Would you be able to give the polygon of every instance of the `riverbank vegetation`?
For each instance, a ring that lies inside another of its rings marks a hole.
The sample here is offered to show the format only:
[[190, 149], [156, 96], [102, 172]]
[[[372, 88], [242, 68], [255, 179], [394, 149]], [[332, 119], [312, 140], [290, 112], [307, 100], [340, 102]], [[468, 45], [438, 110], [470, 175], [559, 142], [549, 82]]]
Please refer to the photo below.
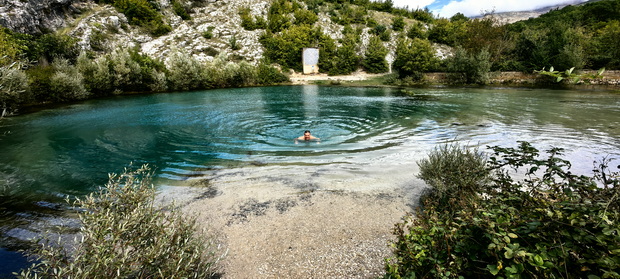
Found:
[[[16, 33], [0, 27], [0, 108], [6, 115], [24, 105], [76, 100], [126, 92], [151, 92], [274, 84], [288, 80], [271, 65], [277, 64], [284, 72], [290, 69], [301, 71], [301, 48], [316, 47], [320, 48], [319, 71], [333, 75], [345, 75], [361, 69], [373, 73], [394, 72], [399, 77], [386, 79], [393, 85], [425, 84], [424, 73], [447, 72], [447, 82], [454, 84], [488, 84], [491, 73], [502, 71], [541, 72], [552, 67], [559, 72], [570, 71], [576, 74], [583, 69], [620, 69], [620, 63], [620, 0], [605, 0], [553, 10], [539, 17], [505, 25], [490, 14], [484, 17], [470, 19], [460, 14], [447, 18], [437, 18], [427, 9], [395, 8], [392, 1], [348, 0], [278, 0], [270, 2], [266, 14], [257, 14], [249, 7], [241, 7], [238, 12], [242, 27], [249, 31], [258, 30], [264, 59], [251, 65], [234, 56], [228, 57], [222, 53], [209, 62], [198, 61], [185, 51], [174, 50], [162, 60], [147, 56], [138, 49], [96, 47], [104, 43], [105, 31], [97, 29], [90, 41], [91, 49], [78, 44], [78, 40], [62, 32], [34, 35]], [[154, 36], [166, 35], [171, 29], [164, 12], [157, 1], [131, 0], [98, 0], [98, 4], [109, 4], [127, 17], [127, 22]], [[193, 7], [207, 5], [199, 1], [188, 3], [171, 1], [171, 8], [182, 20], [191, 21]], [[228, 42], [233, 52], [243, 47], [234, 33]], [[204, 31], [205, 38], [213, 38], [214, 34], [210, 30]], [[327, 31], [324, 26], [326, 20], [330, 22]], [[564, 79], [559, 82], [573, 82], [573, 79]], [[548, 78], [538, 82], [555, 82]]]
[[[66, 35], [50, 34], [35, 38], [29, 35], [15, 34], [3, 28], [0, 35], [9, 47], [0, 50], [4, 54], [0, 60], [0, 107], [4, 114], [16, 111], [19, 107], [26, 104], [57, 103], [131, 92], [154, 92], [177, 91], [276, 84], [288, 81], [288, 77], [281, 73], [277, 68], [262, 62], [255, 66], [245, 62], [235, 62], [224, 53], [207, 62], [200, 61], [190, 54], [181, 50], [171, 50], [171, 54], [165, 62], [141, 53], [135, 48], [116, 49], [108, 53], [100, 54], [95, 52], [79, 51], [76, 40]], [[14, 46], [24, 46], [22, 51], [15, 51]]]
[[432, 189], [421, 198], [421, 205], [415, 216], [411, 215], [396, 226], [395, 256], [386, 262], [386, 278], [620, 278], [620, 198], [620, 173], [611, 171], [606, 158], [596, 163], [593, 178], [570, 173], [570, 162], [561, 158], [562, 149], [552, 147], [544, 156], [528, 142], [521, 142], [517, 148], [491, 147], [492, 153], [489, 158], [481, 152], [457, 145], [442, 146], [431, 152], [428, 158], [420, 161], [420, 176]]
[[129, 169], [118, 175], [111, 175], [108, 183], [97, 192], [75, 200], [73, 207], [77, 210], [82, 225], [74, 243], [70, 245], [47, 238], [32, 253], [36, 260], [32, 267], [20, 272], [17, 278], [193, 278], [218, 278], [216, 264], [223, 255], [213, 237], [197, 230], [196, 219], [188, 216], [173, 205], [163, 206], [156, 205], [155, 197], [156, 193], [150, 181], [152, 174], [147, 165], [136, 169]]

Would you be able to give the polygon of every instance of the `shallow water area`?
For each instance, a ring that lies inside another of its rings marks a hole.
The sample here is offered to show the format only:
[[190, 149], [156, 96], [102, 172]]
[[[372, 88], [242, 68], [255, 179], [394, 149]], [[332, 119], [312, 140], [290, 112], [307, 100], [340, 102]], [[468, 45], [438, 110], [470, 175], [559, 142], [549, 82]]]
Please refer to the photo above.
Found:
[[[410, 89], [330, 87], [307, 85], [294, 86], [247, 88], [115, 97], [89, 101], [4, 119], [0, 123], [0, 184], [2, 190], [3, 234], [32, 220], [61, 211], [63, 196], [89, 193], [107, 181], [109, 172], [119, 172], [131, 162], [135, 165], [150, 164], [155, 170], [155, 184], [166, 193], [167, 199], [177, 198], [191, 201], [197, 195], [235, 200], [253, 199], [264, 201], [311, 192], [416, 193], [424, 184], [414, 176], [419, 172], [416, 163], [438, 144], [457, 142], [487, 151], [486, 146], [516, 147], [519, 141], [528, 141], [542, 151], [551, 147], [565, 147], [565, 158], [573, 162], [573, 172], [590, 176], [594, 161], [609, 155], [613, 171], [620, 161], [620, 94], [616, 92], [585, 90], [551, 90], [500, 88], [440, 88]], [[294, 142], [305, 130], [309, 130], [322, 141]]]

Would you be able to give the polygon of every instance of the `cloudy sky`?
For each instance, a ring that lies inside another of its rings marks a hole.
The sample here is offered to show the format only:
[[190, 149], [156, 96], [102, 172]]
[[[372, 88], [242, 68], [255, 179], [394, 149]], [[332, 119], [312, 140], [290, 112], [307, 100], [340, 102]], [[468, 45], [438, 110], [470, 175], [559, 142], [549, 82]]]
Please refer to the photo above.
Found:
[[428, 7], [432, 11], [434, 15], [448, 18], [456, 13], [460, 12], [467, 16], [477, 16], [487, 11], [503, 12], [512, 11], [524, 11], [556, 5], [570, 3], [584, 2], [587, 0], [503, 0], [499, 1], [495, 0], [393, 0], [395, 6], [402, 7], [407, 6], [412, 9]]

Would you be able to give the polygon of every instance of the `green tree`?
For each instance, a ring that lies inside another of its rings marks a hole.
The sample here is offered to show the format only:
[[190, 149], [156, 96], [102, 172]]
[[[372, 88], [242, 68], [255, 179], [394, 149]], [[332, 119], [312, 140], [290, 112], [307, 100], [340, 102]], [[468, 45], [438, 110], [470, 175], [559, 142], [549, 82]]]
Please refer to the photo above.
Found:
[[428, 35], [426, 29], [422, 23], [418, 21], [415, 21], [409, 28], [407, 32], [407, 37], [411, 38], [412, 39], [417, 38], [422, 39], [426, 39]]
[[428, 39], [433, 42], [453, 46], [457, 45], [461, 41], [462, 37], [465, 32], [465, 22], [458, 21], [452, 22], [444, 18], [436, 19], [428, 31]]
[[458, 46], [453, 56], [448, 60], [447, 67], [450, 74], [450, 80], [454, 83], [476, 84], [483, 85], [488, 84], [490, 78], [489, 73], [492, 64], [490, 60], [490, 54], [486, 47], [477, 52], [469, 52], [461, 47]]
[[295, 22], [296, 25], [306, 24], [309, 25], [313, 25], [318, 19], [318, 15], [312, 11], [311, 10], [299, 9], [294, 12]]
[[466, 22], [470, 19], [463, 14], [459, 12], [459, 13], [454, 14], [450, 19], [451, 22]]
[[279, 32], [290, 27], [292, 23], [292, 19], [289, 17], [289, 13], [295, 12], [296, 8], [300, 8], [296, 2], [294, 4], [287, 0], [274, 0], [269, 8], [268, 12], [267, 21], [267, 28], [270, 32], [275, 33]]
[[357, 54], [357, 45], [355, 39], [351, 34], [343, 39], [341, 46], [337, 48], [335, 56], [332, 60], [332, 64], [328, 72], [331, 75], [336, 75], [349, 74], [355, 71], [359, 66], [360, 62], [360, 58]]
[[398, 41], [395, 53], [395, 59], [392, 65], [392, 69], [399, 74], [400, 78], [409, 77], [413, 77], [419, 81], [422, 77], [421, 73], [426, 72], [436, 67], [438, 61], [434, 54], [435, 52], [430, 42], [426, 40], [403, 38]]
[[589, 49], [593, 58], [593, 68], [600, 68], [604, 67], [617, 69], [620, 68], [620, 21], [614, 20], [609, 22], [595, 34], [594, 41], [594, 47]]
[[405, 25], [404, 18], [401, 16], [397, 16], [392, 19], [392, 30], [399, 32], [404, 30]]
[[27, 49], [27, 45], [25, 41], [21, 40], [16, 36], [8, 29], [4, 27], [0, 27], [0, 66], [9, 65], [21, 59]]
[[369, 41], [362, 64], [365, 70], [371, 73], [383, 73], [388, 71], [389, 67], [386, 58], [388, 51], [381, 40], [381, 39], [376, 36], [372, 36]]

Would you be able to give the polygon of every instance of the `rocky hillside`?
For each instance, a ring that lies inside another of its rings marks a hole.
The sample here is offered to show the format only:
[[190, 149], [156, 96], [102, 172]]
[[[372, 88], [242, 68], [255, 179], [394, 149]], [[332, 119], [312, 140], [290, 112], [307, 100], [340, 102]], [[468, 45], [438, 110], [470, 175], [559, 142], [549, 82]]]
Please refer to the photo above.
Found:
[[[153, 57], [165, 59], [170, 51], [176, 49], [183, 49], [201, 60], [208, 61], [221, 54], [227, 55], [235, 60], [244, 60], [254, 64], [263, 57], [263, 48], [259, 41], [259, 37], [264, 30], [247, 31], [242, 28], [238, 9], [249, 7], [252, 15], [266, 18], [268, 9], [271, 2], [267, 0], [198, 0], [181, 2], [189, 12], [191, 19], [185, 21], [173, 11], [172, 2], [168, 0], [156, 0], [166, 23], [172, 27], [172, 31], [163, 36], [155, 37], [146, 32], [141, 28], [130, 24], [126, 16], [109, 5], [101, 5], [89, 0], [0, 0], [0, 24], [17, 32], [34, 34], [50, 31], [57, 31], [79, 39], [79, 44], [82, 49], [103, 52], [110, 51], [118, 47], [139, 47], [143, 52]], [[341, 37], [343, 26], [333, 23], [327, 14], [319, 12], [319, 19], [317, 23], [325, 33], [336, 39]], [[375, 11], [367, 11], [378, 23], [390, 26], [393, 15]], [[390, 51], [387, 57], [388, 63], [392, 63], [397, 33], [393, 32], [391, 41], [384, 43]], [[366, 27], [361, 34], [362, 44], [360, 54], [364, 51], [369, 38], [370, 28]], [[231, 44], [236, 44], [238, 48], [233, 48]], [[443, 55], [442, 47], [438, 54]], [[404, 19], [409, 23], [414, 20]]]

